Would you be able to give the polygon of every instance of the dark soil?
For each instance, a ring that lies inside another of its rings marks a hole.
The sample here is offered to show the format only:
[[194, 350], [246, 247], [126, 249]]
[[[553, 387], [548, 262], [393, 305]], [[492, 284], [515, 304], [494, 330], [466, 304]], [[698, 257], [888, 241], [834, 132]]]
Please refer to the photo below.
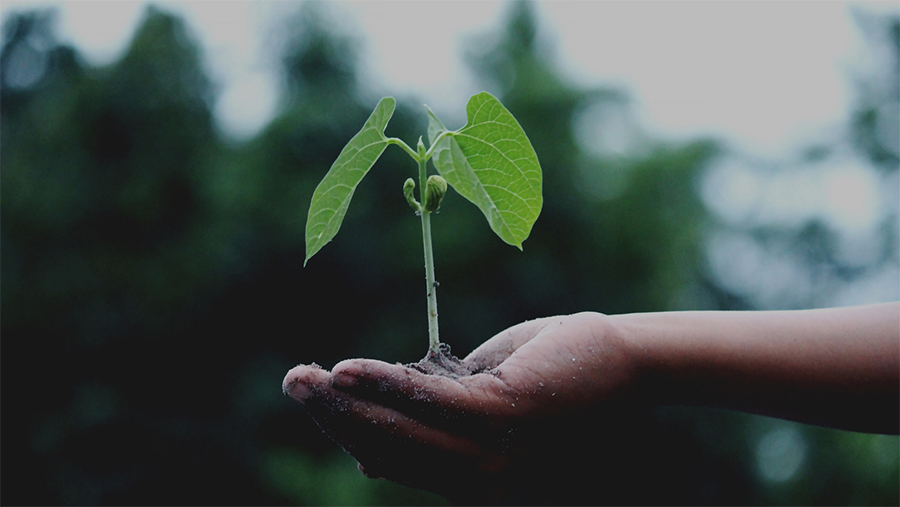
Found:
[[471, 375], [484, 371], [474, 366], [465, 364], [457, 357], [451, 353], [450, 345], [443, 343], [439, 343], [439, 353], [429, 352], [424, 358], [415, 363], [409, 363], [406, 366], [417, 370], [425, 374], [438, 375], [455, 379]]

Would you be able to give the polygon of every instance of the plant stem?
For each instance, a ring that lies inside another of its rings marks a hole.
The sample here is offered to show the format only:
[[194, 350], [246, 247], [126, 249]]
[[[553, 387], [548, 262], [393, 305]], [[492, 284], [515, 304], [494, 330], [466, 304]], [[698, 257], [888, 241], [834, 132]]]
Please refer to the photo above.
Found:
[[393, 144], [398, 146], [405, 151], [415, 160], [419, 160], [420, 157], [418, 153], [407, 145], [402, 139], [396, 138], [386, 138], [387, 144]]
[[[438, 318], [436, 293], [437, 285], [435, 279], [430, 216], [430, 212], [423, 207], [421, 214], [426, 276], [427, 303], [428, 311], [429, 355], [439, 353], [439, 343]], [[419, 159], [420, 200], [424, 199], [423, 193], [426, 185], [427, 174], [426, 167], [427, 159], [423, 157]]]

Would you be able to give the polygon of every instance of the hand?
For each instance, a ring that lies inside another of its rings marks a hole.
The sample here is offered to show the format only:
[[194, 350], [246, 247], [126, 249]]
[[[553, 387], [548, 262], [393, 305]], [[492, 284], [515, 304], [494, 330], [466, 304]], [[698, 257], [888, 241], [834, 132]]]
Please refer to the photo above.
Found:
[[463, 360], [478, 373], [457, 379], [423, 374], [409, 367], [364, 359], [347, 360], [336, 365], [330, 373], [316, 366], [297, 366], [288, 373], [283, 384], [285, 392], [300, 402], [323, 430], [359, 461], [361, 470], [369, 477], [384, 477], [406, 485], [436, 492], [454, 501], [485, 503], [499, 499], [516, 481], [529, 458], [553, 447], [571, 428], [571, 416], [604, 402], [626, 399], [635, 376], [633, 356], [607, 317], [593, 312], [547, 318], [521, 323], [491, 338]]

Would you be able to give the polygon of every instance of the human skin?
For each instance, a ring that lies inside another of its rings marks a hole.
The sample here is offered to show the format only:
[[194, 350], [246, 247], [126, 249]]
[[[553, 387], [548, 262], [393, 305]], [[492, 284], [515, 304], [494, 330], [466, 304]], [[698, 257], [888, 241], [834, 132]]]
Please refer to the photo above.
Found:
[[487, 503], [501, 497], [514, 482], [518, 465], [553, 440], [553, 436], [571, 430], [570, 418], [583, 416], [595, 408], [628, 405], [692, 405], [726, 408], [848, 430], [898, 434], [900, 416], [900, 302], [876, 305], [819, 310], [754, 312], [664, 312], [607, 316], [588, 312], [519, 323], [488, 340], [462, 360], [482, 373], [456, 379], [424, 374], [405, 366], [364, 359], [343, 360], [329, 372], [316, 366], [297, 366], [284, 377], [284, 392], [300, 402], [321, 428], [357, 459], [365, 475], [385, 478], [444, 495], [454, 501]]

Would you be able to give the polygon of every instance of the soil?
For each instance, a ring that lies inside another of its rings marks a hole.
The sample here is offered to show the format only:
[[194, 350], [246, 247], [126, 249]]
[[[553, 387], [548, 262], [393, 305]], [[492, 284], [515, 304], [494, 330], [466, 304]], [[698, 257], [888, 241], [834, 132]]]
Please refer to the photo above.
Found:
[[439, 343], [439, 353], [429, 351], [424, 358], [415, 363], [409, 363], [406, 366], [417, 370], [425, 374], [438, 375], [455, 379], [479, 373], [485, 370], [464, 363], [457, 357], [451, 353], [451, 349], [449, 345], [445, 343]]

